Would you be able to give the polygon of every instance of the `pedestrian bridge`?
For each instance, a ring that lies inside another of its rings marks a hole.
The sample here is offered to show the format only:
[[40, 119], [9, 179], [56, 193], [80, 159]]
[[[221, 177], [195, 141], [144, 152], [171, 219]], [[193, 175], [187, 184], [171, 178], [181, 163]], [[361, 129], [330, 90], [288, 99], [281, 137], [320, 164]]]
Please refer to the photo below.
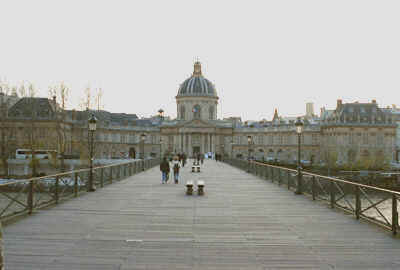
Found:
[[[311, 197], [294, 195], [293, 191], [265, 179], [224, 163], [206, 160], [200, 173], [192, 173], [189, 165], [182, 169], [179, 184], [173, 184], [172, 178], [166, 185], [162, 185], [159, 167], [154, 167], [81, 196], [68, 200], [48, 209], [41, 209], [3, 228], [4, 253], [6, 269], [128, 270], [133, 269], [309, 269], [400, 269], [400, 240], [387, 231], [371, 223], [356, 218], [319, 200], [313, 201]], [[205, 196], [185, 195], [185, 180], [205, 180]]]

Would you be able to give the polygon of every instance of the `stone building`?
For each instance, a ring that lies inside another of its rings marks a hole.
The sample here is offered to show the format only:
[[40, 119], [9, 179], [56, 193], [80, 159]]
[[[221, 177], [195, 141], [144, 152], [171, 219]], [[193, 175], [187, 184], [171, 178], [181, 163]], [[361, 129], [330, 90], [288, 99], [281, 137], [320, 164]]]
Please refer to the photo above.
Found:
[[395, 159], [396, 129], [396, 125], [391, 113], [379, 108], [375, 100], [370, 103], [350, 103], [344, 104], [339, 98], [336, 109], [320, 124], [322, 138], [320, 150], [324, 159], [328, 159], [332, 156], [336, 163], [342, 163], [353, 164], [357, 162], [365, 163], [387, 163]]
[[[284, 161], [295, 161], [297, 157], [297, 135], [295, 131], [295, 118], [281, 117], [275, 108], [274, 117], [271, 121], [247, 121], [243, 123], [239, 117], [226, 118], [222, 120], [217, 119], [219, 97], [213, 83], [204, 77], [200, 62], [195, 62], [193, 74], [180, 85], [175, 97], [177, 106], [177, 118], [172, 120], [159, 116], [141, 120], [134, 114], [121, 114], [102, 111], [61, 111], [54, 100], [38, 98], [33, 103], [26, 99], [22, 99], [9, 109], [7, 120], [13, 135], [8, 138], [14, 148], [21, 148], [26, 145], [24, 138], [25, 130], [33, 120], [37, 135], [43, 138], [47, 136], [53, 139], [43, 140], [43, 147], [57, 149], [61, 146], [53, 142], [60, 138], [65, 142], [65, 153], [78, 155], [87, 150], [87, 120], [92, 113], [98, 118], [98, 127], [96, 133], [96, 157], [99, 158], [156, 157], [169, 153], [186, 153], [187, 157], [200, 153], [216, 153], [246, 159], [248, 155], [258, 159], [278, 159]], [[305, 124], [302, 136], [301, 160], [326, 161], [331, 152], [336, 152], [337, 162], [351, 162], [362, 157], [381, 155], [386, 160], [393, 159], [396, 129], [391, 114], [379, 108], [374, 100], [372, 103], [353, 103], [343, 104], [340, 99], [335, 110], [323, 110], [320, 118], [312, 117], [306, 115], [302, 117]], [[24, 111], [33, 104], [39, 107], [33, 119], [30, 112]], [[248, 143], [248, 136], [251, 136], [251, 144]], [[60, 126], [64, 132], [60, 135]], [[146, 139], [142, 141], [143, 134]]]

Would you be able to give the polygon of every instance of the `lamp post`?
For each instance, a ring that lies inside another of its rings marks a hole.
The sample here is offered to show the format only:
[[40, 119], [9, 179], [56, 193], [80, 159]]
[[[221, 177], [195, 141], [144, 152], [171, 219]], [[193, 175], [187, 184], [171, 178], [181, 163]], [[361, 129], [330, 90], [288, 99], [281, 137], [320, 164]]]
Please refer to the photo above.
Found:
[[250, 146], [252, 139], [251, 135], [249, 135], [247, 136], [248, 142], [248, 165], [247, 172], [250, 173]]
[[234, 143], [232, 138], [231, 143], [231, 154], [230, 158], [233, 159], [233, 145]]
[[145, 157], [144, 146], [146, 138], [146, 134], [142, 133], [141, 136], [141, 143], [142, 149], [141, 153], [142, 159], [142, 168], [143, 172], [145, 170], [144, 161]]
[[164, 119], [164, 113], [163, 109], [159, 109], [158, 111], [160, 120], [161, 123]]
[[303, 123], [300, 119], [300, 117], [299, 116], [295, 124], [298, 137], [298, 149], [297, 168], [297, 188], [295, 192], [295, 194], [302, 194], [302, 184], [301, 165], [301, 137], [303, 130]]
[[163, 142], [161, 135], [160, 137], [160, 160], [164, 159], [163, 158], [162, 153], [162, 140]]
[[88, 192], [94, 192], [96, 189], [93, 182], [93, 169], [94, 141], [94, 132], [96, 131], [97, 125], [97, 120], [93, 113], [88, 121], [89, 133], [89, 159], [90, 166], [89, 177], [89, 181], [87, 189]]

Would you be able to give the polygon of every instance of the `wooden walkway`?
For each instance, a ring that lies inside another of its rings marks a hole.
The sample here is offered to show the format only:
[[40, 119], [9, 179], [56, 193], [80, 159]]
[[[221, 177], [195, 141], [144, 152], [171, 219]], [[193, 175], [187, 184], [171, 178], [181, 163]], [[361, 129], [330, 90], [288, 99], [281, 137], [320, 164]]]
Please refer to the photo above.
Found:
[[176, 186], [171, 179], [167, 185], [161, 185], [159, 169], [155, 168], [91, 193], [63, 203], [56, 207], [37, 213], [4, 228], [6, 269], [11, 270], [48, 270], [52, 269], [85, 270], [172, 269], [382, 269], [400, 269], [400, 239], [393, 238], [390, 233], [370, 224], [358, 221], [321, 203], [312, 202], [309, 198], [295, 195], [284, 188], [222, 163], [206, 160], [201, 173], [191, 173], [188, 165], [184, 168], [181, 177], [184, 181], [202, 179], [206, 182], [204, 197], [186, 196], [183, 181]]

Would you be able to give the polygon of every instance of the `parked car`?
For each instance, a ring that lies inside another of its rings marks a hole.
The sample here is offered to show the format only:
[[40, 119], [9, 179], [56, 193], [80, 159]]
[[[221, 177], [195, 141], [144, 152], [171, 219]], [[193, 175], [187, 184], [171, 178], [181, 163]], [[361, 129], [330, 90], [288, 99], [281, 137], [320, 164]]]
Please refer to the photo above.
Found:
[[400, 163], [396, 162], [391, 162], [390, 165], [390, 169], [396, 170], [400, 170]]

